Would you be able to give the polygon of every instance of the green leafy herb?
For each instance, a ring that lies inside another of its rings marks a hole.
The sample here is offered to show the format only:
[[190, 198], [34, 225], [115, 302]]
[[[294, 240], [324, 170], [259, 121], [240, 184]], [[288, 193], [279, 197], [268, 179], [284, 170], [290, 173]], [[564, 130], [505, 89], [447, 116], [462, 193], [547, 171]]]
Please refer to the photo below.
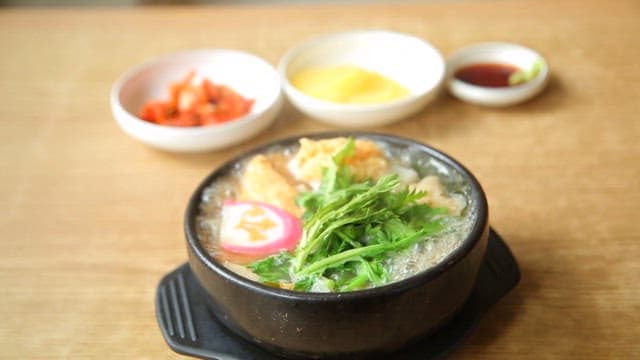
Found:
[[533, 64], [529, 70], [520, 70], [516, 71], [510, 75], [508, 79], [508, 83], [510, 86], [524, 83], [533, 79], [539, 74], [543, 67], [543, 63], [541, 59], [537, 59]]
[[389, 253], [403, 249], [440, 231], [442, 227], [441, 220], [447, 209], [435, 208], [415, 202], [426, 194], [401, 186], [398, 174], [384, 175], [376, 181], [357, 182], [345, 164], [345, 160], [353, 154], [356, 145], [352, 138], [333, 158], [333, 163], [323, 169], [322, 183], [317, 191], [301, 194], [297, 200], [299, 205], [305, 209], [303, 217], [303, 236], [293, 255], [282, 253], [253, 263], [248, 267], [267, 282], [284, 281], [293, 283], [296, 290], [351, 291], [388, 282], [389, 276], [385, 263]]
[[277, 283], [281, 281], [290, 281], [289, 269], [291, 265], [291, 256], [288, 252], [285, 251], [254, 262], [247, 266], [248, 268], [260, 276], [260, 281], [267, 283]]

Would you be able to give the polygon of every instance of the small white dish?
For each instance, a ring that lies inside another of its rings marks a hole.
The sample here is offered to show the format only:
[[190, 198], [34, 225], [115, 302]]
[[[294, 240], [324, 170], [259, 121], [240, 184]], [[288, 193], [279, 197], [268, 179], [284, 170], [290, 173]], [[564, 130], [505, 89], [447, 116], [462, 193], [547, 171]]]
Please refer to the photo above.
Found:
[[[548, 82], [549, 69], [546, 60], [538, 53], [526, 47], [516, 44], [497, 42], [486, 42], [463, 48], [453, 53], [447, 60], [447, 85], [450, 92], [456, 97], [464, 101], [480, 105], [498, 107], [513, 105], [528, 100], [542, 91]], [[520, 84], [502, 87], [488, 87], [471, 84], [455, 77], [456, 72], [463, 67], [475, 64], [486, 64], [489, 63], [511, 65], [526, 71], [532, 68], [536, 62], [540, 64], [539, 70], [534, 78]]]
[[[110, 98], [113, 115], [121, 128], [129, 135], [150, 146], [164, 150], [179, 152], [195, 152], [221, 149], [239, 143], [256, 135], [267, 128], [273, 121], [280, 110], [283, 102], [280, 78], [275, 69], [264, 60], [256, 56], [242, 51], [223, 49], [205, 49], [174, 53], [146, 62], [131, 69], [121, 76], [114, 84], [111, 90]], [[204, 77], [217, 84], [227, 85], [245, 97], [255, 100], [251, 110], [247, 115], [219, 125], [188, 127], [178, 127], [161, 125], [140, 119], [137, 115], [145, 103], [150, 100], [168, 99], [170, 85], [183, 79], [191, 71], [195, 71], [196, 77]]]
[[[382, 30], [363, 30], [332, 34], [312, 39], [293, 48], [284, 55], [277, 68], [281, 76], [285, 93], [292, 104], [304, 114], [321, 121], [343, 127], [359, 128], [386, 125], [407, 117], [423, 109], [436, 95], [445, 76], [445, 65], [443, 57], [438, 50], [426, 41], [410, 35]], [[290, 79], [299, 72], [307, 69], [328, 67], [341, 65], [354, 65], [369, 71], [375, 72], [397, 82], [409, 90], [409, 95], [393, 101], [377, 104], [343, 104], [319, 99], [304, 93], [292, 85]]]

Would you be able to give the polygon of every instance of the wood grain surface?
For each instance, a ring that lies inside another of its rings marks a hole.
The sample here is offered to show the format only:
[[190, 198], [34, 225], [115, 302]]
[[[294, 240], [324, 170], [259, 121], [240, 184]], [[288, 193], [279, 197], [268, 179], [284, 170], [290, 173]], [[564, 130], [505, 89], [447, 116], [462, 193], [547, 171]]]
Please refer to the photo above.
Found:
[[500, 110], [466, 104], [444, 93], [424, 111], [400, 123], [370, 130], [410, 137], [448, 152], [476, 174], [488, 194], [492, 224], [512, 248], [522, 268], [522, 283], [488, 313], [472, 336], [452, 357], [481, 359], [640, 358], [640, 45], [640, 2], [633, 0], [609, 1], [496, 1], [477, 1], [335, 4], [109, 8], [0, 8], [0, 171], [0, 205], [0, 359], [41, 359], [86, 358], [149, 359], [180, 358], [165, 345], [155, 320], [153, 301], [157, 283], [163, 275], [187, 260], [181, 222], [188, 198], [201, 179], [223, 161], [254, 146], [289, 135], [336, 129], [308, 118], [287, 105], [270, 129], [247, 143], [223, 151], [191, 155], [172, 154], [151, 149], [124, 135], [112, 118], [108, 98], [111, 85], [124, 70], [147, 59], [174, 51], [198, 48], [235, 48], [255, 53], [275, 65], [287, 49], [310, 37], [336, 31], [365, 28], [384, 28], [410, 33], [432, 42], [446, 56], [462, 46], [485, 41], [509, 41], [532, 47], [548, 59], [553, 77], [543, 94], [524, 104]]

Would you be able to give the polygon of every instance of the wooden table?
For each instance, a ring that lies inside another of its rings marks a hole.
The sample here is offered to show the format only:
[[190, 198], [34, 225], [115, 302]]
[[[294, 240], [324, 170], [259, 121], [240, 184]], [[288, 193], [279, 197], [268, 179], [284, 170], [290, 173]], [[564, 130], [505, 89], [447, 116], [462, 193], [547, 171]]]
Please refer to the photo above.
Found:
[[394, 4], [314, 5], [264, 5], [157, 8], [0, 9], [0, 150], [0, 200], [3, 209], [0, 226], [0, 358], [86, 358], [157, 359], [178, 357], [164, 344], [154, 316], [154, 297], [157, 281], [166, 273], [187, 260], [181, 222], [188, 197], [202, 178], [221, 162], [253, 146], [285, 136], [334, 128], [312, 121], [287, 105], [272, 128], [247, 143], [224, 151], [193, 155], [180, 155], [153, 150], [124, 135], [112, 119], [108, 99], [111, 84], [127, 68], [156, 55], [192, 48], [236, 48], [253, 52], [275, 64], [287, 49], [310, 36], [357, 28], [384, 28], [411, 33], [429, 40], [446, 55], [463, 46], [489, 40], [510, 41], [530, 46], [546, 56], [554, 75], [546, 91], [531, 102], [501, 110], [465, 104], [444, 93], [422, 113], [402, 122], [371, 130], [411, 137], [442, 149], [468, 166], [484, 185], [490, 202], [492, 226], [505, 238], [518, 259], [523, 273], [520, 285], [490, 311], [454, 358], [640, 358], [640, 67], [640, 3], [636, 1], [501, 1], [497, 0]]

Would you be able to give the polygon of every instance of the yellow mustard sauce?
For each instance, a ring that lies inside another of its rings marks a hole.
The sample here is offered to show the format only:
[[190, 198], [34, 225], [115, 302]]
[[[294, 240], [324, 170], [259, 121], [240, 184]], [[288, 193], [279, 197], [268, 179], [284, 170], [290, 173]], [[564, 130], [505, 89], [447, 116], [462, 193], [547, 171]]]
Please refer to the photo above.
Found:
[[302, 71], [292, 78], [292, 84], [301, 91], [313, 97], [338, 103], [351, 104], [372, 104], [389, 102], [409, 95], [409, 90], [395, 81], [377, 73], [369, 71], [354, 65], [341, 65], [341, 66], [322, 68], [314, 68]]
[[265, 210], [257, 206], [251, 206], [249, 210], [243, 214], [239, 222], [235, 228], [244, 230], [248, 233], [251, 241], [264, 241], [267, 237], [267, 231], [277, 226], [274, 222], [267, 217]]

